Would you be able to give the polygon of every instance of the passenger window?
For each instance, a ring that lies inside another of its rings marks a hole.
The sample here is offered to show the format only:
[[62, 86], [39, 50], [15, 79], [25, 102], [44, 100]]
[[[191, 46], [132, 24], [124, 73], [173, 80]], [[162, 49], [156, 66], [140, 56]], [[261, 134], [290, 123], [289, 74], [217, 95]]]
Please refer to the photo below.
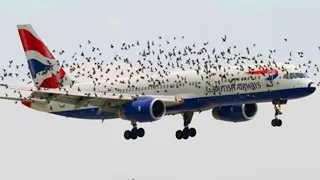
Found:
[[285, 79], [289, 79], [289, 77], [287, 73], [285, 74], [284, 74], [283, 78]]

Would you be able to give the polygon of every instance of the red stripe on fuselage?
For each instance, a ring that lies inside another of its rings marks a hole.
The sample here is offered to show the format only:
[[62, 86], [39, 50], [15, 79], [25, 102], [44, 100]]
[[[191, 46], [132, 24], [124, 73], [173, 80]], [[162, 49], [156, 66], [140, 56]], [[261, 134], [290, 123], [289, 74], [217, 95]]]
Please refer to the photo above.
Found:
[[20, 37], [25, 53], [26, 52], [30, 50], [33, 50], [38, 52], [44, 56], [45, 57], [49, 59], [55, 59], [54, 57], [43, 42], [37, 38], [31, 33], [28, 30], [24, 29], [20, 29], [18, 30]]
[[246, 72], [246, 74], [252, 74], [256, 75], [265, 74], [278, 73], [278, 71], [274, 69], [274, 70], [265, 69], [263, 70], [258, 70], [250, 72]]
[[59, 88], [61, 85], [61, 83], [65, 75], [65, 71], [61, 68], [58, 74], [55, 75], [51, 77], [46, 79], [41, 83], [40, 87], [45, 88]]

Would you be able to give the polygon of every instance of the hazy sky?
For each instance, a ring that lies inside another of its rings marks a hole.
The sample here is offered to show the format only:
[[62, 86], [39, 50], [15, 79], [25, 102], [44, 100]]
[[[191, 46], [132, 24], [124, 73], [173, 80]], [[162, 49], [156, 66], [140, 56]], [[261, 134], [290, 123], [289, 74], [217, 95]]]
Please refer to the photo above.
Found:
[[[272, 127], [270, 122], [274, 113], [272, 104], [259, 104], [259, 111], [255, 119], [249, 122], [238, 124], [214, 120], [210, 111], [195, 115], [191, 126], [196, 128], [199, 134], [194, 138], [178, 141], [175, 137], [175, 131], [183, 128], [182, 115], [165, 117], [161, 121], [138, 125], [146, 129], [146, 137], [127, 142], [123, 137], [123, 132], [131, 127], [129, 122], [118, 119], [104, 122], [71, 119], [35, 111], [8, 101], [0, 101], [2, 116], [0, 120], [0, 179], [13, 180], [23, 179], [42, 180], [88, 180], [125, 180], [133, 177], [137, 180], [161, 180], [165, 179], [184, 180], [204, 179], [237, 180], [241, 179], [252, 180], [281, 180], [285, 179], [296, 180], [306, 179], [315, 180], [320, 179], [320, 148], [318, 140], [320, 136], [320, 120], [317, 115], [320, 95], [319, 91], [308, 97], [290, 102], [283, 109], [283, 125], [280, 129]], [[278, 0], [207, 0], [189, 1], [171, 0], [95, 1], [70, 1], [13, 0], [0, 2], [0, 21], [1, 25], [0, 44], [2, 61], [0, 69], [7, 68], [10, 58], [18, 63], [26, 63], [15, 24], [25, 23], [32, 24], [51, 48], [66, 49], [72, 52], [77, 50], [79, 44], [90, 39], [103, 50], [106, 58], [111, 58], [110, 43], [120, 44], [129, 41], [155, 39], [160, 35], [167, 38], [185, 35], [189, 42], [201, 42], [209, 41], [214, 45], [222, 48], [227, 45], [221, 45], [221, 37], [227, 33], [229, 45], [236, 44], [240, 47], [252, 46], [253, 42], [257, 44], [256, 51], [267, 52], [271, 49], [277, 48], [277, 61], [288, 57], [290, 50], [294, 52], [304, 50], [306, 55], [303, 60], [295, 59], [296, 64], [312, 60], [319, 63], [320, 53], [318, 49], [320, 28], [318, 20], [320, 3], [315, 0], [298, 1]], [[283, 37], [288, 38], [288, 42], [284, 42]]]

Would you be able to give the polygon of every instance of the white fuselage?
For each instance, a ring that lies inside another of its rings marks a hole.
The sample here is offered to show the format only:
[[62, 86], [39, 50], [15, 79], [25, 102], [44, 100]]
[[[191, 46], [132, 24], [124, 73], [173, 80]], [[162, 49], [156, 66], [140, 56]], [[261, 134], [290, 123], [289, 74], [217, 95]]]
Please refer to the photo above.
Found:
[[[167, 114], [174, 114], [186, 111], [201, 111], [211, 109], [216, 106], [250, 103], [268, 102], [279, 99], [293, 99], [303, 97], [313, 93], [308, 91], [308, 86], [312, 81], [304, 74], [305, 78], [285, 78], [285, 74], [296, 73], [303, 74], [301, 70], [292, 65], [280, 64], [279, 62], [276, 67], [273, 63], [269, 66], [263, 65], [260, 66], [270, 69], [278, 69], [277, 76], [271, 80], [265, 80], [270, 76], [274, 76], [275, 73], [263, 74], [250, 74], [245, 72], [258, 71], [260, 67], [256, 65], [244, 66], [243, 68], [237, 67], [226, 67], [219, 70], [213, 69], [207, 73], [202, 70], [198, 72], [194, 70], [190, 71], [177, 72], [168, 74], [144, 75], [108, 80], [101, 80], [94, 82], [75, 83], [72, 88], [75, 91], [83, 91], [95, 93], [137, 94], [150, 95], [172, 95], [184, 98], [185, 100], [184, 104], [177, 107], [172, 107], [167, 110]], [[35, 109], [48, 112], [74, 111], [74, 105], [59, 103], [53, 101], [45, 107], [38, 105], [32, 107]], [[100, 107], [89, 106], [80, 109], [96, 108]], [[113, 115], [108, 118], [116, 118], [118, 115]], [[79, 117], [75, 115], [71, 117]], [[97, 119], [98, 117], [92, 118]]]

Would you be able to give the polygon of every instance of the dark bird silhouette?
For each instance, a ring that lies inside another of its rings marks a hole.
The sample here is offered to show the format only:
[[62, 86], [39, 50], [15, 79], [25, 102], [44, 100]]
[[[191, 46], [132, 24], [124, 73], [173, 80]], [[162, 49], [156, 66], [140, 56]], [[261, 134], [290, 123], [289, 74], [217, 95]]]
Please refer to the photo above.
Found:
[[226, 34], [223, 38], [222, 36], [222, 41], [225, 42], [226, 42], [227, 38]]

